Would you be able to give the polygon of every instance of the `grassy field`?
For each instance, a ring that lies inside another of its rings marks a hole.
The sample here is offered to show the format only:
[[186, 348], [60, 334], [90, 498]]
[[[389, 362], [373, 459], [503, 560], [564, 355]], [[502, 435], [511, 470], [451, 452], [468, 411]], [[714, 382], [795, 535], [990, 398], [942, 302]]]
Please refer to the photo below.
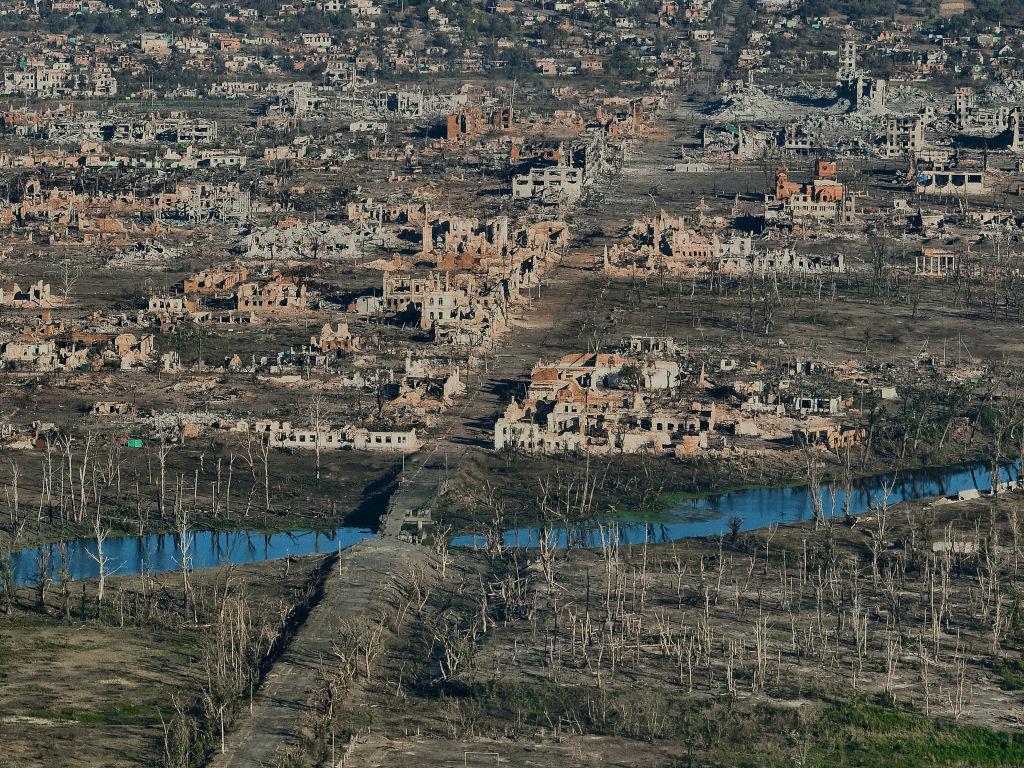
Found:
[[[321, 556], [192, 573], [189, 603], [185, 604], [180, 574], [153, 578], [115, 577], [107, 579], [103, 609], [97, 614], [96, 580], [71, 584], [66, 598], [61, 585], [51, 586], [41, 609], [37, 591], [25, 589], [18, 592], [10, 613], [0, 617], [0, 726], [4, 735], [0, 766], [49, 768], [59, 754], [60, 764], [79, 768], [136, 766], [183, 765], [182, 733], [189, 732], [199, 755], [215, 738], [206, 708], [210, 675], [217, 679], [219, 619], [237, 605], [245, 605], [251, 619], [237, 625], [255, 645], [237, 644], [235, 648], [263, 649], [251, 658], [263, 665], [264, 654], [272, 653], [274, 638], [287, 632], [288, 622], [308, 598], [307, 586], [320, 580]], [[227, 723], [246, 703], [246, 691], [221, 688], [216, 695], [225, 706]], [[256, 684], [266, 668], [253, 669]]]
[[[1020, 498], [1010, 496], [942, 507], [915, 503], [867, 516], [855, 525], [806, 523], [714, 541], [557, 552], [495, 547], [473, 552], [439, 552], [431, 568], [401, 576], [389, 604], [367, 620], [387, 627], [387, 640], [364, 669], [336, 669], [343, 694], [330, 715], [319, 709], [321, 734], [334, 730], [340, 740], [355, 735], [354, 754], [358, 764], [442, 766], [466, 752], [469, 764], [485, 765], [491, 752], [515, 764], [657, 766], [1015, 766], [1024, 761], [1024, 743], [1019, 734], [1022, 635], [1016, 578], [1021, 555]], [[978, 554], [933, 554], [933, 541], [977, 541]], [[305, 764], [315, 765], [325, 743], [311, 736]]]

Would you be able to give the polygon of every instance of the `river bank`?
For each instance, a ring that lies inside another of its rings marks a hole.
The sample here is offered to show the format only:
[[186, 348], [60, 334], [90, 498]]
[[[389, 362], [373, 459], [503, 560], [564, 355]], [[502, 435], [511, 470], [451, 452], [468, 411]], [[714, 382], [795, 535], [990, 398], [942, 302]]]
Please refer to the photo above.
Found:
[[[859, 516], [884, 504], [889, 506], [965, 492], [990, 490], [988, 465], [979, 463], [876, 475], [852, 481], [848, 501], [845, 485], [822, 483], [813, 494], [808, 486], [759, 486], [713, 494], [669, 496], [663, 512], [648, 519], [592, 516], [569, 525], [529, 526], [502, 529], [503, 544], [510, 547], [537, 547], [544, 536], [550, 544], [564, 548], [572, 544], [599, 548], [612, 536], [624, 544], [661, 543], [693, 538], [705, 538], [812, 520], [818, 509], [825, 518]], [[341, 527], [325, 531], [300, 530], [268, 533], [253, 530], [193, 532], [183, 548], [181, 537], [172, 533], [107, 538], [103, 548], [107, 574], [156, 573], [181, 570], [184, 557], [192, 570], [337, 551], [374, 537], [370, 528]], [[57, 580], [62, 570], [60, 545], [47, 544], [23, 549], [13, 554], [14, 582], [23, 586], [38, 580], [42, 565], [48, 565], [50, 577]], [[94, 537], [66, 541], [67, 573], [74, 581], [99, 575], [97, 544]], [[483, 546], [485, 535], [469, 533], [455, 536], [451, 545], [459, 547]], [[1017, 464], [1004, 466], [1002, 480], [1011, 482], [1020, 476]]]

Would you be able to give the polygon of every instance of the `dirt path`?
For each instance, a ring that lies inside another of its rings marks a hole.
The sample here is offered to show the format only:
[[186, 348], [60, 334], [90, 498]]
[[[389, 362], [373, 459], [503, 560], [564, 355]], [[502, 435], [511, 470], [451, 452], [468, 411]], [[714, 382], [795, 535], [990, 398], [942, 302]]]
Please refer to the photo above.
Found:
[[427, 435], [426, 446], [407, 461], [397, 493], [393, 496], [381, 532], [382, 536], [397, 536], [407, 515], [428, 506], [444, 480], [473, 451], [488, 451], [493, 445], [494, 423], [527, 378], [537, 360], [550, 360], [589, 348], [585, 330], [600, 314], [604, 277], [592, 270], [605, 241], [631, 222], [637, 200], [645, 198], [659, 170], [672, 161], [679, 141], [673, 128], [665, 128], [651, 140], [630, 148], [624, 171], [607, 182], [607, 188], [592, 208], [576, 212], [575, 229], [595, 229], [598, 225], [605, 234], [591, 239], [584, 247], [575, 246], [546, 276], [539, 295], [513, 313], [513, 328], [499, 339], [487, 356], [486, 369], [478, 368], [468, 377], [469, 394], [446, 413]]
[[[315, 688], [319, 662], [332, 656], [331, 641], [341, 620], [364, 613], [393, 577], [406, 571], [426, 550], [398, 539], [405, 518], [429, 507], [446, 477], [472, 451], [488, 450], [493, 443], [493, 423], [538, 359], [549, 359], [587, 347], [581, 331], [590, 317], [600, 310], [600, 291], [586, 290], [602, 281], [591, 269], [601, 243], [590, 242], [584, 249], [576, 248], [547, 275], [539, 295], [514, 315], [514, 328], [498, 341], [485, 369], [477, 370], [469, 381], [470, 391], [426, 436], [426, 446], [407, 460], [377, 537], [342, 553], [340, 565], [327, 576], [323, 598], [313, 610], [255, 697], [253, 714], [227, 738], [227, 750], [209, 761], [210, 768], [253, 768], [272, 765], [298, 737], [309, 694]], [[636, 201], [646, 195], [657, 170], [673, 160], [677, 138], [672, 130], [663, 130], [653, 139], [631, 149], [624, 173], [607, 183], [607, 191], [591, 209], [577, 212], [578, 227], [599, 224], [608, 237], [628, 223], [636, 208]]]
[[308, 696], [316, 684], [317, 672], [322, 660], [333, 658], [332, 641], [336, 636], [339, 622], [346, 618], [359, 616], [368, 610], [390, 579], [426, 554], [424, 548], [394, 539], [379, 539], [359, 544], [341, 553], [339, 562], [326, 580], [324, 594], [292, 641], [288, 649], [276, 663], [254, 699], [253, 714], [237, 729], [228, 735], [226, 753], [215, 755], [208, 765], [212, 768], [253, 768], [272, 765], [298, 737]]
[[327, 575], [324, 598], [316, 605], [256, 695], [252, 714], [227, 737], [227, 750], [207, 763], [212, 768], [253, 768], [272, 765], [298, 737], [308, 697], [315, 686], [320, 660], [332, 658], [331, 641], [341, 620], [364, 613], [393, 577], [405, 572], [418, 559], [426, 556], [425, 548], [401, 541], [398, 537], [407, 513], [427, 508], [442, 484], [449, 468], [454, 469], [469, 450], [485, 450], [490, 443], [495, 415], [507, 404], [506, 388], [527, 373], [538, 356], [551, 356], [549, 334], [567, 294], [584, 273], [567, 266], [556, 269], [530, 315], [501, 342], [504, 348], [517, 352], [495, 357], [495, 362], [472, 383], [470, 393], [436, 425], [422, 450], [408, 459], [376, 539], [362, 543], [341, 553], [340, 566]]

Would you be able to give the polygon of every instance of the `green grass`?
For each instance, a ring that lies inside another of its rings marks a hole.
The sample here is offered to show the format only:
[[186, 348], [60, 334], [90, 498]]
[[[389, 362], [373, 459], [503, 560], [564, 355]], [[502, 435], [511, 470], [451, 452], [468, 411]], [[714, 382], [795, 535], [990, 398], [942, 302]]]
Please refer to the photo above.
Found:
[[791, 322], [798, 324], [814, 325], [825, 328], [831, 328], [836, 327], [840, 324], [836, 319], [825, 313], [815, 312], [809, 314], [801, 315], [797, 315], [791, 318]]
[[819, 765], [860, 766], [867, 768], [915, 768], [921, 766], [1024, 766], [1024, 736], [972, 725], [958, 725], [949, 720], [934, 718], [879, 703], [844, 703], [830, 706], [822, 716], [820, 733], [832, 735], [831, 742], [816, 747], [815, 754]]
[[674, 688], [640, 689], [563, 685], [549, 681], [514, 682], [494, 679], [484, 682], [450, 685], [426, 695], [457, 701], [481, 731], [505, 732], [514, 723], [524, 735], [559, 722], [578, 723], [584, 733], [653, 742], [678, 740], [692, 745], [703, 766], [747, 766], [760, 768], [795, 765], [800, 754], [806, 766], [828, 768], [847, 766], [851, 768], [991, 767], [1024, 765], [1024, 735], [967, 725], [900, 708], [885, 700], [821, 701], [796, 708], [717, 697], [689, 695]]
[[997, 675], [999, 687], [1004, 690], [1024, 690], [1024, 658], [1013, 661], [1005, 660], [999, 662], [995, 668], [995, 674]]

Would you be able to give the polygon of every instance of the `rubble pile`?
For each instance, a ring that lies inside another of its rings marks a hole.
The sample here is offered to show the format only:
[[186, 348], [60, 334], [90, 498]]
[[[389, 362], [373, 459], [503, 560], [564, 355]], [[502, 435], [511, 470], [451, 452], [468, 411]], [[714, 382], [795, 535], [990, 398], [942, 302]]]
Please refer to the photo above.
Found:
[[819, 106], [807, 103], [817, 98], [812, 92], [788, 90], [747, 84], [742, 84], [722, 100], [708, 107], [705, 113], [709, 119], [719, 122], [743, 122], [788, 119], [802, 119], [812, 115], [830, 114], [835, 115], [843, 115], [850, 111], [851, 105], [847, 100], [838, 98], [831, 91], [832, 101]]
[[180, 249], [162, 244], [151, 240], [144, 240], [117, 250], [107, 260], [107, 267], [114, 269], [160, 269], [181, 260], [182, 253]]
[[248, 259], [262, 259], [286, 261], [312, 259], [335, 261], [356, 260], [361, 254], [357, 234], [349, 226], [321, 221], [304, 222], [286, 219], [273, 226], [253, 228], [245, 236], [242, 257]]

